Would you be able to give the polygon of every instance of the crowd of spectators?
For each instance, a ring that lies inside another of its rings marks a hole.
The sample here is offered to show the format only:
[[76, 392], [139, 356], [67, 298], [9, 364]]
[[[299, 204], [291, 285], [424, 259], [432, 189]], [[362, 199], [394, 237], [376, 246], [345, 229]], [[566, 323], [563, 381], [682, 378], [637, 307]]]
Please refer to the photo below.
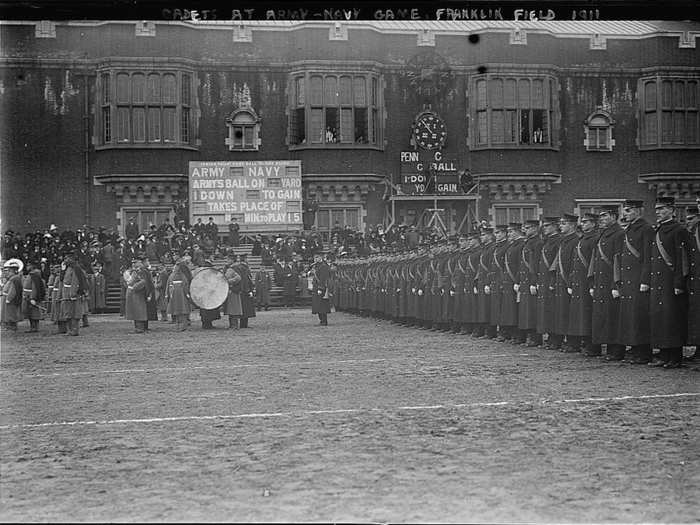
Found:
[[[48, 228], [22, 233], [9, 230], [4, 233], [0, 250], [3, 260], [15, 258], [36, 264], [47, 280], [52, 266], [58, 264], [66, 255], [73, 254], [87, 273], [92, 273], [99, 266], [108, 279], [118, 280], [123, 270], [129, 267], [133, 258], [146, 257], [152, 261], [169, 264], [188, 254], [195, 264], [201, 265], [204, 260], [223, 256], [230, 247], [240, 245], [239, 227], [233, 219], [227, 234], [222, 235], [211, 217], [206, 223], [200, 219], [188, 227], [183, 220], [174, 226], [167, 217], [160, 225], [150, 225], [147, 231], [141, 231], [132, 216], [125, 226], [123, 236], [114, 228], [83, 226], [74, 230], [68, 229], [60, 230], [54, 223]], [[337, 223], [325, 237], [314, 227], [310, 230], [255, 236], [251, 254], [261, 256], [263, 264], [267, 266], [286, 261], [311, 262], [316, 253], [330, 253], [332, 257], [369, 255], [375, 253], [410, 249], [441, 237], [438, 231], [427, 231], [404, 225], [385, 228], [381, 225], [372, 226], [364, 233]]]

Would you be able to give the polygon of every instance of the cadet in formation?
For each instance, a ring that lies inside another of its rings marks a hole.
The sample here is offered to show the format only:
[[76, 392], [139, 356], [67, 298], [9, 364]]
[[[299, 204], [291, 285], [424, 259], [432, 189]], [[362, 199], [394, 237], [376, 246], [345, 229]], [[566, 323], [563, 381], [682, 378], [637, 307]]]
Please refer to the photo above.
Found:
[[[336, 263], [331, 286], [336, 310], [385, 319], [407, 326], [462, 334], [587, 356], [601, 356], [606, 360], [673, 368], [681, 366], [683, 346], [697, 346], [700, 329], [699, 253], [698, 212], [696, 205], [686, 210], [688, 221], [685, 227], [674, 220], [674, 199], [660, 197], [655, 204], [656, 226], [644, 220], [643, 201], [631, 199], [623, 202], [624, 229], [620, 223], [619, 206], [604, 206], [598, 214], [546, 216], [540, 225], [539, 220], [501, 224], [431, 246], [424, 245], [407, 252], [391, 252], [360, 258], [341, 259]], [[325, 290], [320, 280], [314, 285], [314, 313], [322, 315]], [[314, 275], [327, 274], [320, 265], [314, 268]]]

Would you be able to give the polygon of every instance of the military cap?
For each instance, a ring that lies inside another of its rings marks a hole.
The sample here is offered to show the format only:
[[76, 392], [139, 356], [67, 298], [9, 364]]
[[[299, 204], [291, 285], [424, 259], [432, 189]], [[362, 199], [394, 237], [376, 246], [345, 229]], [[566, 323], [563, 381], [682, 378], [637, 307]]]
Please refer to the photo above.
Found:
[[495, 226], [494, 230], [506, 231], [508, 227], [508, 225], [504, 224], [500, 224]]
[[585, 213], [584, 213], [582, 218], [580, 219], [583, 221], [584, 221], [588, 220], [596, 222], [598, 218], [596, 214], [587, 212]]
[[481, 229], [481, 233], [493, 233], [494, 229], [495, 228], [489, 227], [482, 227]]
[[560, 220], [560, 216], [544, 216], [542, 222], [544, 224], [552, 224], [556, 223]]
[[561, 220], [566, 222], [577, 223], [579, 219], [580, 218], [576, 215], [566, 213], [562, 215]]
[[508, 228], [518, 229], [522, 228], [522, 223], [516, 222], [509, 222], [508, 224]]
[[628, 199], [624, 201], [623, 206], [625, 207], [634, 208], [638, 208], [643, 207], [644, 203], [644, 201], [643, 200], [635, 199]]
[[663, 206], [674, 207], [675, 203], [675, 198], [673, 197], [658, 197], [655, 206], [660, 207], [658, 206]]
[[600, 210], [599, 215], [606, 214], [612, 214], [619, 215], [619, 206], [615, 205], [604, 205], [606, 206], [601, 206]]
[[699, 207], [697, 206], [688, 206], [686, 209], [686, 217], [693, 217], [698, 215], [699, 211]]
[[540, 226], [540, 221], [536, 219], [529, 219], [525, 221], [525, 225], [534, 226]]

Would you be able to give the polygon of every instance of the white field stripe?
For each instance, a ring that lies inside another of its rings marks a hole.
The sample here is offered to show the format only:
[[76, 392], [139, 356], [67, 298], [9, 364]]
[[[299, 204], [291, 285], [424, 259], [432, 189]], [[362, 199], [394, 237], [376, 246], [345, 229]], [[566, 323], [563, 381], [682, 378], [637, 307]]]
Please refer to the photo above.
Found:
[[[440, 356], [426, 355], [428, 356], [415, 357], [407, 356], [401, 357], [366, 359], [357, 359], [322, 361], [301, 361], [274, 363], [261, 363], [212, 366], [199, 366], [148, 368], [101, 370], [94, 370], [70, 372], [62, 372], [27, 374], [19, 373], [24, 377], [46, 378], [50, 377], [116, 374], [167, 372], [206, 370], [252, 368], [267, 368], [291, 366], [321, 366], [354, 363], [365, 363], [427, 359], [453, 358], [450, 356]], [[479, 358], [523, 357], [531, 355], [526, 353], [512, 354], [492, 354], [464, 355], [459, 357], [468, 359]], [[15, 371], [6, 369], [1, 372], [8, 373]]]
[[613, 402], [617, 401], [659, 399], [665, 399], [700, 396], [700, 392], [659, 394], [650, 395], [609, 397], [605, 398], [589, 398], [554, 400], [526, 401], [521, 400], [511, 401], [469, 403], [459, 404], [424, 405], [412, 406], [339, 409], [304, 410], [284, 412], [256, 413], [221, 415], [160, 417], [131, 419], [97, 420], [83, 420], [56, 422], [15, 424], [0, 426], [0, 430], [29, 429], [48, 427], [134, 424], [221, 420], [267, 418], [285, 418], [332, 414], [351, 414], [417, 410], [448, 410], [468, 408], [513, 406], [522, 405], [540, 406], [570, 403]]

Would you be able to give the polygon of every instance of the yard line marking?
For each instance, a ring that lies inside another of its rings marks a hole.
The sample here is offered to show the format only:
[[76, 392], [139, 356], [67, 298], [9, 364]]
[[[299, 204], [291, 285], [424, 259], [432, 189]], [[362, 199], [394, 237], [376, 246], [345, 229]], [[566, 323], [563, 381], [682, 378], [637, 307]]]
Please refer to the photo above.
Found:
[[589, 398], [529, 401], [524, 400], [454, 404], [407, 406], [399, 407], [383, 407], [344, 409], [331, 409], [303, 410], [284, 412], [256, 413], [200, 416], [181, 416], [127, 419], [101, 420], [83, 420], [55, 422], [16, 424], [0, 426], [0, 430], [25, 429], [48, 427], [104, 425], [193, 421], [226, 420], [264, 418], [282, 418], [301, 417], [311, 415], [385, 412], [407, 410], [435, 410], [486, 407], [494, 407], [524, 405], [542, 406], [569, 403], [579, 403], [655, 399], [665, 399], [700, 396], [700, 392], [690, 392], [688, 393], [658, 394], [634, 396], [630, 395], [624, 396], [601, 398]]
[[[350, 363], [366, 363], [390, 361], [415, 360], [422, 359], [424, 357], [407, 357], [400, 357], [365, 359], [354, 359], [323, 361], [299, 361], [276, 363], [259, 363], [232, 365], [210, 366], [168, 367], [145, 369], [146, 368], [132, 369], [95, 370], [68, 372], [60, 372], [29, 374], [24, 375], [24, 377], [46, 378], [51, 377], [114, 374], [142, 373], [175, 371], [228, 369], [249, 368], [263, 368], [306, 365], [313, 366], [319, 366]], [[531, 355], [526, 353], [518, 354], [489, 354], [465, 355], [460, 357], [469, 359], [490, 357], [494, 358], [507, 357], [521, 357]], [[14, 371], [6, 369], [1, 372], [8, 373]], [[435, 358], [436, 356], [425, 356], [425, 358]], [[446, 358], [451, 356], [437, 356]]]

